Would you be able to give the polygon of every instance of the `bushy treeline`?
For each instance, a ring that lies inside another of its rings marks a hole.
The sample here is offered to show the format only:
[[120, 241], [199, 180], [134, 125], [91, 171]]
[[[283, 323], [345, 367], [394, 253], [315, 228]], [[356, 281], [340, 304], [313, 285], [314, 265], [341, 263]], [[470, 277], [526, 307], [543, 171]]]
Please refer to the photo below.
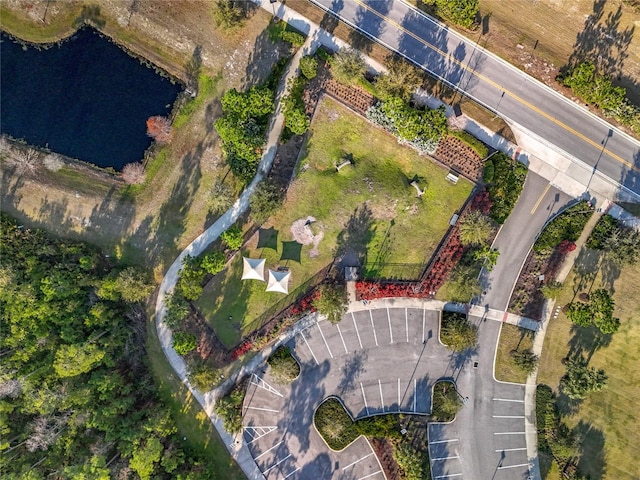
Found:
[[0, 242], [0, 353], [3, 362], [0, 377], [0, 476], [5, 479], [38, 479], [43, 478], [104, 479], [135, 475], [141, 479], [156, 478], [203, 479], [214, 478], [213, 468], [197, 453], [185, 448], [176, 433], [177, 429], [167, 407], [158, 397], [144, 358], [146, 319], [141, 301], [149, 295], [152, 287], [143, 274], [134, 268], [119, 269], [95, 248], [85, 244], [55, 238], [42, 231], [23, 228], [10, 218], [2, 215]]

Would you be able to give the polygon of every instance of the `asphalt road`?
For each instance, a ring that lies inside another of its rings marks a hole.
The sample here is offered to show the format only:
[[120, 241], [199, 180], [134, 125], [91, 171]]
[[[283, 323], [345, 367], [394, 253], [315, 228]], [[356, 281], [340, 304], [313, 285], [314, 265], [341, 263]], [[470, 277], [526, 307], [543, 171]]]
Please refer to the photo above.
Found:
[[450, 30], [399, 0], [310, 0], [324, 9], [332, 12], [342, 20], [405, 57], [505, 118], [523, 126], [546, 141], [555, 148], [581, 161], [634, 192], [640, 195], [640, 143], [623, 134], [521, 71], [483, 50], [481, 37], [478, 44]]

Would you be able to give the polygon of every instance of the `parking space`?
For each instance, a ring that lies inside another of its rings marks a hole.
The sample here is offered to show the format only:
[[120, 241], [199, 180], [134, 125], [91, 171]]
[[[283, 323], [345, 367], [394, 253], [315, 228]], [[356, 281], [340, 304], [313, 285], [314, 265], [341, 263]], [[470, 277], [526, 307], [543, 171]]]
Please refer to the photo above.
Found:
[[510, 385], [507, 387], [503, 386], [497, 390], [507, 398], [497, 397], [492, 398], [492, 423], [494, 432], [494, 452], [496, 459], [496, 478], [524, 478], [529, 469], [526, 445], [524, 408], [524, 391], [518, 386]]
[[462, 479], [462, 467], [460, 459], [460, 440], [456, 434], [457, 432], [445, 424], [428, 424], [428, 437], [429, 443], [428, 447], [433, 479], [444, 479], [449, 478], [458, 479]]

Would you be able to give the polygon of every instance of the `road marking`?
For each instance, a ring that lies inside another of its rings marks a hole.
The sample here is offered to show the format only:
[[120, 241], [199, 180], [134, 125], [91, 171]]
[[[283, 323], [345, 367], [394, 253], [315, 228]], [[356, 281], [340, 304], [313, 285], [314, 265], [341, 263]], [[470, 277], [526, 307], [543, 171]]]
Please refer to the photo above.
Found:
[[382, 472], [382, 470], [379, 470], [373, 473], [359, 478], [358, 480], [363, 480], [367, 478], [371, 477], [378, 474]]
[[510, 399], [494, 398], [491, 400], [497, 401], [514, 402], [520, 403], [524, 403], [524, 400]]
[[387, 313], [389, 329], [390, 337], [390, 344], [393, 344], [393, 336], [391, 324], [390, 317], [389, 309], [387, 306]]
[[279, 410], [272, 409], [268, 408], [255, 407], [251, 406], [247, 406], [246, 409], [250, 409], [254, 410], [270, 412], [275, 413], [279, 413]]
[[363, 460], [375, 454], [372, 452], [367, 455], [357, 460], [342, 468], [342, 471], [346, 470], [348, 468], [353, 466]]
[[330, 349], [323, 332], [319, 324], [320, 323], [316, 323], [326, 347], [329, 353], [331, 358], [333, 359], [334, 357]]
[[425, 338], [425, 331], [426, 315], [426, 311], [427, 310], [423, 309], [423, 313], [422, 330], [422, 340], [424, 344]]
[[546, 187], [538, 199], [531, 211], [530, 214], [533, 215], [539, 206], [549, 189], [550, 189], [551, 185], [549, 182]]
[[277, 426], [249, 426], [247, 427], [243, 427], [244, 432], [249, 433], [247, 434], [251, 435], [252, 440], [248, 442], [249, 444], [270, 433], [277, 430]]
[[288, 459], [288, 458], [292, 456], [292, 454], [290, 454], [288, 455], [278, 462], [274, 464], [270, 467], [261, 473], [265, 474], [269, 471], [277, 466], [281, 463]]
[[414, 389], [413, 408], [413, 412], [416, 412], [417, 394], [417, 382], [415, 378], [414, 380]]
[[369, 415], [369, 411], [368, 407], [364, 390], [362, 382], [360, 382], [361, 390], [364, 402], [367, 415]]
[[438, 444], [443, 443], [456, 442], [460, 440], [458, 439], [449, 439], [447, 440], [442, 440], [430, 442], [430, 444]]
[[453, 474], [447, 474], [433, 477], [435, 478], [433, 479], [442, 479], [451, 477], [455, 477], [462, 476], [462, 473], [457, 473]]
[[400, 410], [401, 397], [400, 390], [400, 378], [398, 378], [397, 386], [398, 388], [397, 393], [397, 397], [398, 413]]
[[499, 466], [496, 468], [501, 469], [515, 468], [527, 466], [528, 468], [529, 464], [527, 463], [523, 463], [525, 464], [520, 464], [505, 466]]
[[255, 373], [253, 374], [252, 375], [252, 380], [250, 383], [254, 385], [280, 397], [284, 396], [267, 382], [260, 377], [258, 377]]
[[[541, 109], [482, 74], [462, 61], [432, 45], [414, 33], [409, 31], [393, 20], [359, 0], [353, 1], [388, 23], [446, 59], [451, 63], [459, 66], [498, 90], [503, 92], [507, 95], [528, 108], [544, 117], [582, 140], [599, 149], [627, 167], [637, 172], [640, 172], [640, 168], [605, 148], [598, 142], [592, 140], [561, 121], [555, 118]], [[424, 69], [426, 65], [421, 65]], [[339, 15], [334, 12], [331, 10], [335, 15]], [[454, 88], [461, 89], [454, 86]]]
[[345, 352], [345, 353], [349, 353], [345, 342], [343, 336], [339, 327], [340, 326], [336, 324], [337, 329], [339, 333]]
[[457, 455], [455, 456], [441, 457], [437, 458], [433, 458], [432, 461], [443, 461], [451, 459], [457, 459], [460, 457]]
[[256, 460], [260, 458], [269, 452], [276, 448], [284, 442], [284, 440], [282, 440], [267, 450], [263, 452], [259, 455], [253, 458]]
[[352, 313], [352, 318], [353, 322], [356, 332], [360, 347], [362, 349], [363, 347], [357, 326], [354, 314]]
[[299, 467], [293, 471], [285, 476], [284, 478], [283, 476], [283, 480], [289, 477], [300, 470], [301, 467]]
[[494, 432], [494, 435], [523, 435], [527, 432], [521, 431], [523, 432]]
[[298, 333], [300, 334], [300, 335], [303, 339], [313, 358], [317, 365], [319, 365], [319, 363], [307, 340], [303, 332]]
[[381, 385], [381, 382], [379, 378], [378, 380], [380, 397], [382, 406], [382, 410], [384, 413], [385, 408], [383, 396]]
[[523, 448], [500, 449], [497, 449], [494, 451], [499, 453], [502, 452], [519, 451], [523, 451], [527, 449], [526, 447], [522, 447]]
[[409, 342], [408, 323], [408, 316], [407, 309], [405, 306], [405, 324], [406, 336], [406, 340], [407, 344]]
[[493, 415], [493, 418], [497, 418], [514, 419], [522, 419], [526, 417], [524, 416], [518, 416], [500, 415]]
[[377, 347], [378, 345], [377, 336], [375, 330], [374, 324], [372, 316], [372, 312], [373, 311], [369, 310], [371, 324], [373, 332], [375, 343]]

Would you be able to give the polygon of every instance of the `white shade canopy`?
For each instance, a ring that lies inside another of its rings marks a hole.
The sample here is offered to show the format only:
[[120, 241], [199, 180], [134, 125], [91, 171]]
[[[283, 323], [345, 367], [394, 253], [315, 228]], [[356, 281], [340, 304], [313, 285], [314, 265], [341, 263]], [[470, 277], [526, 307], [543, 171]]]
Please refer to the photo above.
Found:
[[268, 283], [266, 290], [268, 292], [275, 292], [279, 293], [288, 294], [288, 285], [290, 277], [290, 271], [277, 271], [269, 270], [269, 274]]
[[265, 259], [254, 259], [243, 257], [243, 262], [244, 266], [243, 271], [242, 280], [247, 280], [251, 279], [256, 280], [265, 281], [264, 276]]

